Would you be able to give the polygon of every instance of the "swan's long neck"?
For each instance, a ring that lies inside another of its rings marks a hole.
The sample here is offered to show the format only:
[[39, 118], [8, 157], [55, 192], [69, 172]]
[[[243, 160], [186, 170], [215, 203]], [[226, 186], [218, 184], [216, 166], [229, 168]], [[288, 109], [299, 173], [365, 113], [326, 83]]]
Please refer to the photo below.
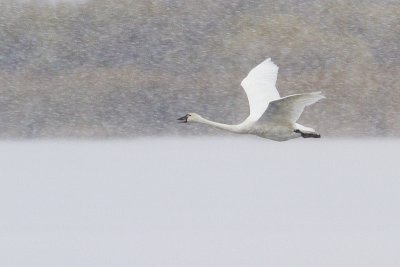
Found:
[[239, 130], [238, 125], [230, 125], [216, 122], [208, 120], [202, 117], [201, 117], [196, 120], [196, 122], [197, 122], [209, 125], [214, 127], [217, 128], [233, 132], [238, 133], [240, 133], [240, 128]]

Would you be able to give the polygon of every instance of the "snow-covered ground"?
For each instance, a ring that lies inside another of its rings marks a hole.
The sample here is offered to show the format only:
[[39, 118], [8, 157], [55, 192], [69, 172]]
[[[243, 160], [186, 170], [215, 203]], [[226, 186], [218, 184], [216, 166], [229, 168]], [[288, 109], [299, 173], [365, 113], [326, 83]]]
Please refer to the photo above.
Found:
[[238, 136], [227, 138], [180, 138], [138, 139], [130, 141], [80, 141], [0, 142], [0, 266], [247, 266], [400, 266], [400, 140], [296, 140], [280, 143], [253, 137]]

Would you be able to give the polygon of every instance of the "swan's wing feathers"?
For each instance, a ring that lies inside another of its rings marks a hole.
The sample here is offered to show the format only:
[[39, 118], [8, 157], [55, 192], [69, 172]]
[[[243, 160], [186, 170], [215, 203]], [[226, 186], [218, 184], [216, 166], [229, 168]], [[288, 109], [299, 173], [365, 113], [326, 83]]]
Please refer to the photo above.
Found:
[[250, 115], [248, 119], [255, 121], [259, 119], [265, 111], [267, 107], [269, 102], [281, 98], [275, 86], [277, 78], [278, 70], [278, 66], [273, 63], [270, 58], [268, 58], [251, 70], [245, 79], [241, 83], [241, 84], [245, 91], [248, 98], [250, 109]]
[[259, 122], [266, 122], [280, 124], [290, 123], [294, 123], [298, 120], [304, 109], [307, 106], [315, 103], [321, 99], [326, 98], [319, 92], [314, 92], [312, 93], [298, 94], [292, 95], [270, 102], [268, 107], [264, 115], [260, 118]]

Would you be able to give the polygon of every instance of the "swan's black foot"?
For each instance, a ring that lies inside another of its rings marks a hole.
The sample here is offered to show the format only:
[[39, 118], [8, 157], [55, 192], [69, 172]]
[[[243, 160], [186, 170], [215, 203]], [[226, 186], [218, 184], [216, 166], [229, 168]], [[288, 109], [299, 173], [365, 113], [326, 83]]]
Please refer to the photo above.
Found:
[[300, 133], [303, 138], [321, 138], [321, 135], [317, 133], [304, 133], [297, 129], [293, 132], [298, 133]]

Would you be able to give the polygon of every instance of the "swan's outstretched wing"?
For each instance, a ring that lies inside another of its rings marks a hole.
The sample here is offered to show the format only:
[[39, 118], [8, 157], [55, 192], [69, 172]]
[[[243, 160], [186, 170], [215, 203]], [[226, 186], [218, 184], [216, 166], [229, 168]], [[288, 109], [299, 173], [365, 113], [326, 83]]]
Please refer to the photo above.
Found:
[[289, 123], [294, 123], [298, 120], [304, 109], [307, 106], [315, 103], [321, 99], [326, 98], [319, 92], [315, 92], [311, 93], [297, 94], [292, 95], [270, 102], [267, 109], [263, 115], [257, 123], [273, 123], [282, 125]]
[[260, 118], [267, 108], [269, 102], [281, 98], [275, 86], [277, 78], [278, 68], [271, 60], [270, 57], [264, 61], [251, 70], [245, 79], [241, 83], [241, 84], [245, 91], [248, 98], [250, 109], [250, 114], [247, 120], [256, 122]]

